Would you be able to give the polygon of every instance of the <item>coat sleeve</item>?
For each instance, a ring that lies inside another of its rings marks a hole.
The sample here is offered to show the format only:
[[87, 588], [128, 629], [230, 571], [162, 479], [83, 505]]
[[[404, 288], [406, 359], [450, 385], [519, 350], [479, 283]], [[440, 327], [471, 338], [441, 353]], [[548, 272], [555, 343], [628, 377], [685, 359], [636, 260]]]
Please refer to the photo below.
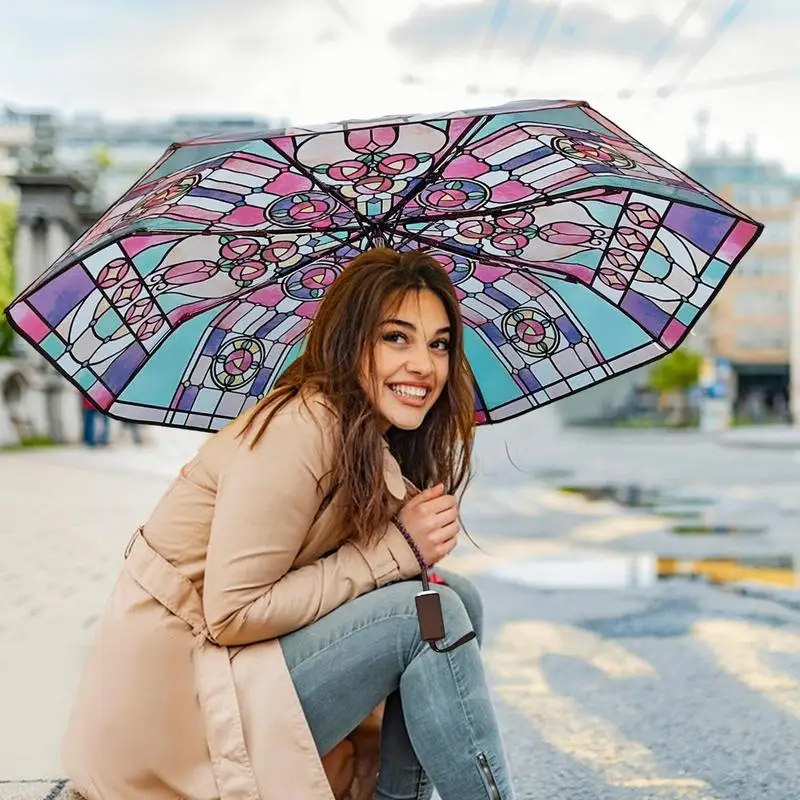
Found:
[[414, 555], [397, 529], [391, 523], [376, 544], [368, 547], [347, 541], [331, 554], [301, 568], [292, 568], [321, 502], [318, 478], [327, 472], [331, 460], [326, 421], [321, 412], [304, 409], [282, 410], [270, 423], [264, 435], [254, 447], [242, 439], [220, 473], [215, 508], [208, 547], [203, 595], [204, 611], [209, 631], [217, 643], [224, 645], [244, 645], [277, 637], [306, 626], [344, 603], [385, 584], [420, 573]]

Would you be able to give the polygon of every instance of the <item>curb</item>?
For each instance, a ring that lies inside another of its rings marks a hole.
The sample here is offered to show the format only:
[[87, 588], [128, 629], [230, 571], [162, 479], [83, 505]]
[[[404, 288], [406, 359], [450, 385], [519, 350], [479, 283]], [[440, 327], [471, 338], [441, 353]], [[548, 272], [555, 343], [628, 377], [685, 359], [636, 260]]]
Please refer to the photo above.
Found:
[[78, 800], [78, 796], [68, 789], [68, 779], [29, 779], [17, 781], [0, 780], [0, 800]]
[[792, 610], [800, 612], [800, 589], [774, 587], [754, 582], [740, 582], [720, 586], [721, 590], [751, 598], [770, 601]]

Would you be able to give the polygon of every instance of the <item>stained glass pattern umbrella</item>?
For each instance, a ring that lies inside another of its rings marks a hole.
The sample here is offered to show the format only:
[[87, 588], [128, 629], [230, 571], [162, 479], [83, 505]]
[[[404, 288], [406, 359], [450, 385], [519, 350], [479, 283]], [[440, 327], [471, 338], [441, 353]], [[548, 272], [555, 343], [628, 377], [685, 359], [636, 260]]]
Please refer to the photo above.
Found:
[[301, 352], [304, 334], [327, 287], [354, 256], [377, 243], [403, 250], [425, 246], [449, 269], [467, 326], [466, 345], [475, 380], [476, 413], [479, 424], [511, 418], [653, 361], [679, 346], [763, 227], [664, 161], [584, 102], [528, 101], [495, 108], [274, 131], [262, 135], [206, 137], [176, 144], [57, 261], [6, 310], [12, 325], [100, 409], [121, 419], [206, 430], [216, 430], [266, 394], [284, 368]]

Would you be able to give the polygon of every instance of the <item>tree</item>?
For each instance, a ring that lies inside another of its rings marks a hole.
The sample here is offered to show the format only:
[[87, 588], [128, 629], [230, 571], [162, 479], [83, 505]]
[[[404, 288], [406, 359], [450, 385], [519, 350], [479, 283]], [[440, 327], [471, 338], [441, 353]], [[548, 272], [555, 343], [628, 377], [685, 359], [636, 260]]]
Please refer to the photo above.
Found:
[[649, 387], [665, 395], [674, 395], [677, 399], [677, 422], [680, 426], [689, 424], [689, 415], [688, 392], [698, 384], [699, 380], [701, 367], [703, 359], [700, 354], [684, 347], [677, 350], [664, 357], [652, 367], [649, 376]]
[[13, 259], [14, 243], [16, 231], [16, 206], [10, 202], [2, 202], [0, 206], [0, 357], [10, 356], [13, 332], [6, 318], [2, 313], [14, 297], [14, 276]]

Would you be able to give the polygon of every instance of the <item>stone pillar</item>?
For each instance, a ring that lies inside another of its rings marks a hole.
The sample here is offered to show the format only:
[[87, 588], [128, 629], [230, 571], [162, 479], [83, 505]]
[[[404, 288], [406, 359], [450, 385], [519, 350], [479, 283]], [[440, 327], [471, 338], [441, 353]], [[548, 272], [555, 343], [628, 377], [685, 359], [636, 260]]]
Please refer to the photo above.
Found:
[[[19, 174], [15, 179], [20, 193], [18, 231], [15, 252], [16, 291], [21, 292], [40, 276], [68, 247], [83, 230], [81, 219], [75, 202], [77, 193], [84, 188], [71, 176], [46, 173]], [[17, 340], [16, 353], [21, 362], [28, 365], [27, 371], [30, 377], [30, 397], [26, 402], [36, 429], [58, 442], [79, 441], [81, 410], [78, 392], [24, 341]]]
[[31, 222], [27, 220], [19, 219], [14, 245], [15, 283], [15, 289], [19, 291], [30, 283], [36, 276], [30, 273], [34, 260], [34, 253], [33, 232]]
[[45, 240], [44, 244], [48, 266], [56, 261], [68, 249], [75, 237], [71, 235], [70, 231], [64, 221], [60, 219], [52, 219], [48, 221], [45, 231]]

